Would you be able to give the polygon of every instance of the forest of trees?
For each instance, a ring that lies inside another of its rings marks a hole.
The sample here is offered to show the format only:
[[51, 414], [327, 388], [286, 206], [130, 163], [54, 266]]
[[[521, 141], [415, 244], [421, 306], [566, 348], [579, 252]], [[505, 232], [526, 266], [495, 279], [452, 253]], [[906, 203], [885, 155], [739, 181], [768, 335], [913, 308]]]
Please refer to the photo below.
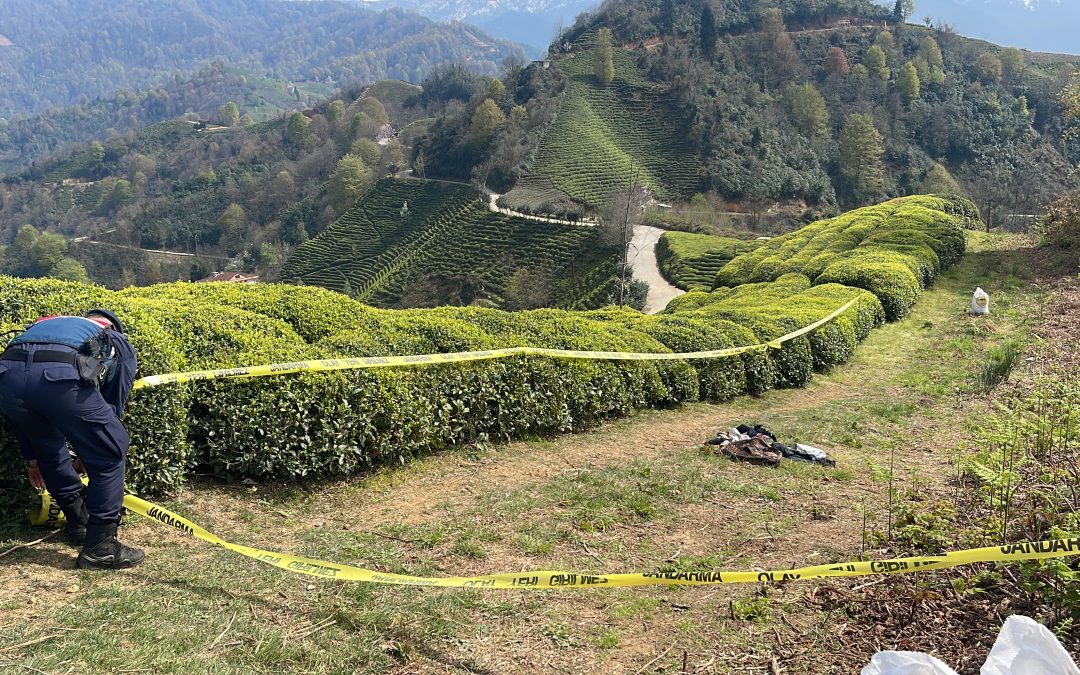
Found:
[[[938, 190], [960, 190], [973, 197], [993, 222], [1009, 214], [1034, 214], [1076, 181], [1071, 169], [1080, 159], [1080, 140], [1063, 141], [1063, 89], [1076, 75], [1079, 60], [1053, 59], [962, 38], [949, 30], [894, 22], [911, 12], [911, 4], [900, 0], [891, 9], [856, 0], [809, 3], [732, 0], [721, 2], [606, 2], [596, 14], [581, 18], [562, 44], [571, 57], [585, 49], [569, 39], [601, 46], [591, 50], [593, 83], [605, 87], [611, 81], [610, 58], [600, 51], [612, 26], [612, 42], [628, 50], [644, 73], [667, 94], [688, 124], [701, 164], [701, 191], [757, 210], [775, 202], [802, 204], [819, 211], [859, 205], [892, 196]], [[500, 99], [475, 86], [473, 96], [451, 105], [421, 145], [429, 173], [482, 180], [497, 191], [505, 191], [524, 173], [548, 122], [556, 113], [566, 81], [557, 68], [509, 71]], [[469, 122], [485, 99], [496, 101], [509, 121], [481, 147], [467, 142]], [[660, 37], [663, 43], [645, 50], [639, 40]], [[842, 17], [849, 27], [835, 28]]]
[[359, 3], [325, 2], [280, 2], [272, 0], [193, 0], [189, 2], [114, 3], [108, 0], [5, 0], [1, 30], [14, 45], [4, 47], [0, 61], [0, 119], [112, 96], [117, 89], [142, 89], [164, 85], [212, 60], [223, 59], [244, 71], [278, 80], [333, 80], [343, 86], [392, 78], [419, 81], [437, 63], [462, 62], [480, 72], [494, 72], [500, 60], [521, 50], [462, 24], [441, 24], [403, 10], [371, 11]]
[[[98, 99], [85, 104], [60, 108], [41, 114], [21, 116], [0, 124], [0, 175], [14, 173], [26, 168], [33, 162], [54, 153], [62, 153], [73, 144], [102, 139], [165, 120], [187, 115], [192, 118], [233, 126], [275, 118], [284, 112], [306, 108], [336, 92], [336, 87], [320, 83], [305, 83], [300, 86], [250, 75], [219, 61], [205, 66], [186, 79], [176, 73], [167, 84], [144, 90], [120, 90], [111, 98]], [[239, 114], [235, 121], [220, 116], [221, 108], [230, 102]], [[245, 115], [240, 117], [238, 103], [244, 107]]]
[[[33, 3], [16, 0], [5, 5], [3, 32], [15, 45], [2, 48], [0, 63], [0, 174], [11, 173], [48, 154], [63, 151], [72, 143], [96, 140], [188, 113], [207, 120], [229, 100], [245, 107], [257, 122], [287, 109], [301, 109], [339, 90], [390, 78], [420, 82], [436, 64], [459, 61], [478, 73], [494, 73], [505, 58], [522, 54], [518, 48], [461, 25], [439, 24], [400, 10], [377, 13], [338, 3], [289, 3], [264, 0], [200, 0], [194, 4], [154, 3], [140, 10], [95, 0], [85, 3], [60, 0]], [[76, 51], [62, 47], [68, 44], [80, 44]]]
[[[322, 229], [353, 203], [376, 178], [405, 167], [404, 151], [395, 139], [375, 141], [391, 119], [386, 107], [373, 95], [354, 92], [310, 110], [267, 123], [243, 124], [244, 110], [229, 101], [218, 110], [216, 122], [235, 125], [203, 128], [187, 121], [164, 122], [99, 143], [94, 141], [64, 158], [41, 163], [33, 170], [0, 183], [0, 240], [18, 243], [32, 231], [49, 243], [90, 236], [97, 244], [82, 242], [40, 263], [18, 252], [34, 248], [28, 244], [9, 249], [5, 259], [25, 274], [58, 276], [56, 266], [66, 256], [83, 262], [94, 280], [113, 286], [152, 283], [173, 278], [199, 278], [220, 269], [232, 258], [272, 279], [290, 249]], [[163, 267], [158, 260], [136, 250], [141, 248], [200, 253], [200, 259]], [[408, 113], [394, 123], [404, 124], [424, 112], [419, 106], [411, 118]], [[67, 262], [58, 270], [72, 276], [78, 271]]]

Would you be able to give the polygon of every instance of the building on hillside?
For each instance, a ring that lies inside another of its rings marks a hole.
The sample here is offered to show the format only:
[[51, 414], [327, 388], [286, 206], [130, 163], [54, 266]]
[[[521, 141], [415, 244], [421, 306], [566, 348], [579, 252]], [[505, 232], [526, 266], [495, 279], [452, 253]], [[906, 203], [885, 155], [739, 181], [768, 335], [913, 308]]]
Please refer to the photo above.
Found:
[[240, 283], [249, 284], [258, 283], [260, 277], [256, 274], [248, 274], [240, 272], [219, 272], [196, 282], [201, 283], [219, 282], [230, 283]]

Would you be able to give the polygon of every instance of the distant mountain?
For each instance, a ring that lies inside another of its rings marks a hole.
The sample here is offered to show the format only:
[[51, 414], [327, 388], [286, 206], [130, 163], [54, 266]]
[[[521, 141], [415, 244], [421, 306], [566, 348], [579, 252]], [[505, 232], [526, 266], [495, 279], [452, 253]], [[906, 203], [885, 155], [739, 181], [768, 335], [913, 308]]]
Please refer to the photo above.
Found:
[[460, 61], [481, 72], [494, 72], [505, 57], [521, 51], [508, 42], [495, 40], [478, 29], [462, 24], [442, 24], [401, 9], [377, 12], [357, 4], [332, 1], [308, 2], [283, 2], [275, 0], [4, 0], [0, 25], [0, 119], [113, 95], [117, 89], [158, 86], [198, 69], [209, 61], [222, 59], [247, 72], [275, 79], [334, 81], [340, 84], [369, 83], [386, 77], [420, 81], [435, 63]]
[[319, 81], [291, 82], [261, 77], [217, 61], [207, 65], [183, 79], [178, 77], [160, 86], [146, 89], [121, 89], [112, 98], [100, 98], [84, 104], [52, 109], [43, 113], [15, 117], [0, 126], [0, 175], [15, 173], [28, 167], [33, 161], [58, 151], [63, 151], [73, 144], [99, 140], [158, 122], [186, 115], [190, 118], [215, 122], [221, 121], [221, 110], [229, 101], [234, 103], [245, 124], [270, 120], [292, 111], [306, 109], [336, 93], [336, 87]]
[[1080, 22], [1080, 3], [1075, 0], [916, 0], [915, 15], [908, 20], [919, 23], [927, 16], [937, 23], [946, 22], [963, 35], [984, 39], [1003, 45], [1025, 48], [1033, 51], [1080, 54], [1080, 36], [1076, 33]]
[[460, 21], [475, 25], [494, 35], [526, 46], [532, 55], [541, 56], [554, 39], [559, 28], [571, 25], [577, 15], [598, 5], [597, 0], [363, 0], [370, 7], [391, 6], [411, 10], [433, 19], [444, 21]]

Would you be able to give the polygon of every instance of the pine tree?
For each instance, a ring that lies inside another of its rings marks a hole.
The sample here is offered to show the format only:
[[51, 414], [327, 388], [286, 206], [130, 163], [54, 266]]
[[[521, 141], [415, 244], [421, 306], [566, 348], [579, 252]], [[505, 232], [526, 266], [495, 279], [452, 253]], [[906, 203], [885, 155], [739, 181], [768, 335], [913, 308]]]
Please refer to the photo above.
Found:
[[762, 25], [763, 36], [761, 42], [766, 50], [766, 63], [768, 67], [768, 80], [774, 83], [786, 81], [796, 76], [801, 69], [801, 64], [793, 41], [787, 31], [781, 11], [776, 8], [770, 8], [765, 13]]
[[914, 12], [914, 4], [913, 0], [896, 0], [893, 11], [892, 18], [893, 22], [897, 24], [903, 24], [909, 16], [911, 16]]
[[811, 139], [819, 139], [826, 138], [828, 134], [829, 117], [825, 100], [821, 93], [810, 82], [802, 85], [790, 85], [788, 92], [788, 105], [794, 123], [801, 133]]
[[327, 108], [326, 119], [332, 131], [337, 131], [343, 121], [345, 114], [345, 106], [343, 101], [336, 99], [329, 104]]
[[310, 124], [310, 120], [300, 112], [295, 112], [289, 119], [286, 130], [286, 138], [289, 143], [295, 147], [300, 147], [304, 145], [306, 141], [308, 128]]
[[219, 111], [219, 118], [221, 125], [229, 127], [236, 127], [239, 123], [240, 117], [240, 113], [236, 103], [232, 101], [229, 101], [221, 107]]
[[882, 163], [884, 152], [881, 136], [869, 115], [854, 113], [847, 116], [839, 141], [839, 166], [842, 174], [849, 184], [853, 203], [862, 203], [880, 198], [884, 191], [884, 173]]
[[887, 31], [881, 31], [875, 39], [874, 45], [882, 49], [885, 54], [888, 63], [891, 62], [896, 48], [895, 40], [891, 32]]
[[933, 37], [927, 36], [920, 44], [919, 55], [926, 60], [928, 66], [942, 68], [944, 66], [942, 53], [939, 45]]
[[600, 28], [597, 33], [595, 46], [593, 50], [593, 71], [598, 81], [605, 87], [613, 81], [615, 73], [613, 61], [612, 34], [610, 28]]
[[897, 79], [897, 86], [905, 101], [909, 103], [919, 98], [921, 94], [921, 80], [915, 67], [911, 62], [907, 62], [901, 69]]
[[879, 45], [873, 45], [867, 51], [863, 63], [866, 67], [871, 75], [883, 81], [889, 80], [890, 72], [887, 62], [887, 57], [885, 52]]
[[703, 7], [701, 16], [700, 35], [700, 41], [702, 53], [710, 57], [714, 54], [717, 37], [717, 28], [714, 14], [710, 6], [707, 2]]
[[248, 223], [247, 215], [240, 205], [233, 203], [228, 206], [217, 220], [221, 230], [219, 244], [227, 255], [236, 255], [243, 249]]
[[841, 47], [830, 47], [827, 52], [824, 67], [825, 72], [829, 75], [846, 76], [850, 71], [850, 65], [845, 52]]
[[674, 0], [663, 0], [661, 5], [660, 20], [660, 29], [665, 33], [670, 34], [674, 33], [675, 15], [675, 5]]

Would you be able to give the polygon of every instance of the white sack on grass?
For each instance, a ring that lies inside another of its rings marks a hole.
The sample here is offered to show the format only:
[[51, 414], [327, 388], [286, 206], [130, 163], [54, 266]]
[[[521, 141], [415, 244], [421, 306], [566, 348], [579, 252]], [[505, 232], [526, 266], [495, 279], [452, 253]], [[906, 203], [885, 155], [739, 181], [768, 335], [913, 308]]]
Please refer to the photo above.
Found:
[[800, 451], [812, 457], [819, 462], [827, 462], [831, 459], [826, 452], [818, 448], [800, 443], [796, 443], [796, 450]]
[[990, 300], [989, 295], [980, 287], [976, 289], [973, 295], [972, 302], [972, 314], [977, 315], [986, 315], [990, 313]]
[[[1080, 675], [1080, 671], [1059, 641], [1047, 628], [1027, 617], [1016, 615], [1009, 617], [1001, 630], [988, 658], [980, 671], [981, 675]], [[957, 675], [955, 671], [938, 659], [926, 654], [911, 652], [889, 651], [875, 654], [870, 664], [861, 671], [861, 675]]]

